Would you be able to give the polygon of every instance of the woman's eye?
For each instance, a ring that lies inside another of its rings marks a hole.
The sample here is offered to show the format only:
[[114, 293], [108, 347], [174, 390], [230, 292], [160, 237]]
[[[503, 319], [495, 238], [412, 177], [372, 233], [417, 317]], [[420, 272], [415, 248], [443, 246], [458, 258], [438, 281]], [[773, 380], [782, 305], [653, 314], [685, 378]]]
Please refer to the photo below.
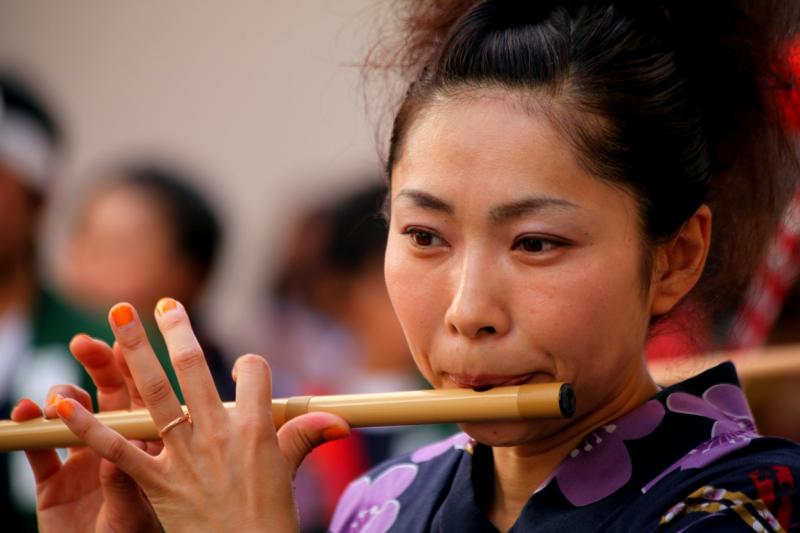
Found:
[[563, 245], [563, 243], [549, 239], [538, 237], [525, 237], [518, 239], [514, 245], [514, 249], [519, 249], [528, 253], [538, 253], [552, 250]]
[[419, 229], [412, 228], [404, 232], [405, 234], [409, 235], [412, 241], [416, 246], [423, 247], [429, 247], [441, 244], [441, 239], [432, 233], [431, 232]]

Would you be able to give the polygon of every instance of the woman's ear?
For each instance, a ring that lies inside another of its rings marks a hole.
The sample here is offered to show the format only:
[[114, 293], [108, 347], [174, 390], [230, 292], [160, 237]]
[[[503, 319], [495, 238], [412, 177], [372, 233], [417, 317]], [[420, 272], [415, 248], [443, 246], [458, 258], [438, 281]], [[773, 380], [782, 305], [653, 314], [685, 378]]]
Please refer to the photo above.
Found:
[[651, 281], [651, 315], [655, 316], [667, 313], [692, 289], [701, 277], [709, 250], [712, 219], [712, 215], [708, 206], [703, 204], [681, 228], [678, 235], [665, 244], [658, 245], [655, 251]]

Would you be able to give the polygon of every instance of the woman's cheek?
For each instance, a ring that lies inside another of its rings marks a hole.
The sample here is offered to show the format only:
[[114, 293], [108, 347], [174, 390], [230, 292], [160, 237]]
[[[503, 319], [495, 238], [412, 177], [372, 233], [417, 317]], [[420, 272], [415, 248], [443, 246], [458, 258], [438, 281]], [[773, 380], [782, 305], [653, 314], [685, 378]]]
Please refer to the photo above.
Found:
[[384, 271], [388, 293], [394, 309], [406, 338], [411, 353], [420, 371], [429, 382], [434, 378], [428, 357], [430, 354], [437, 325], [441, 320], [437, 319], [437, 300], [436, 289], [437, 283], [427, 270], [421, 268], [417, 262], [397, 252], [389, 242], [385, 262]]
[[[621, 285], [627, 282], [624, 275], [608, 276], [609, 270], [585, 262], [585, 268], [561, 272], [559, 277], [551, 277], [548, 284], [540, 284], [526, 307], [525, 315], [528, 319], [527, 330], [530, 337], [538, 340], [541, 349], [548, 352], [557, 359], [557, 368], [564, 373], [563, 378], [575, 379], [581, 377], [588, 377], [593, 381], [613, 372], [629, 354], [630, 346], [636, 346], [640, 335], [631, 324], [640, 302], [623, 295], [630, 295], [630, 289]], [[628, 270], [618, 266], [611, 271]]]
[[420, 277], [410, 260], [399, 253], [390, 245], [387, 249], [384, 270], [387, 289], [392, 305], [413, 350], [412, 333], [420, 328], [414, 323], [419, 321], [420, 317], [414, 314], [415, 302], [419, 302], [420, 293], [423, 292]]

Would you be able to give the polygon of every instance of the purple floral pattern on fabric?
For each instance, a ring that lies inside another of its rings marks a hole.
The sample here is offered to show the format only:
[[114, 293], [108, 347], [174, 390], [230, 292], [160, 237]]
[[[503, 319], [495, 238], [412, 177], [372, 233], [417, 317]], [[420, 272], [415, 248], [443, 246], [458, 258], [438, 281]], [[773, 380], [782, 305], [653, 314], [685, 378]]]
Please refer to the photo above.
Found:
[[419, 449], [412, 453], [410, 457], [411, 461], [415, 463], [420, 463], [429, 461], [439, 456], [452, 449], [465, 449], [472, 440], [467, 434], [462, 432], [454, 435], [446, 439], [430, 444]]
[[373, 480], [366, 476], [360, 478], [349, 485], [341, 497], [333, 517], [330, 528], [333, 533], [353, 532], [364, 533], [384, 533], [393, 525], [400, 511], [400, 505], [397, 499], [411, 484], [416, 477], [418, 468], [415, 464], [404, 463], [389, 468]]
[[[400, 504], [397, 499], [411, 484], [416, 477], [418, 469], [417, 464], [403, 463], [389, 468], [373, 480], [366, 476], [360, 478], [349, 485], [342, 495], [332, 520], [330, 530], [334, 533], [384, 533], [394, 524], [400, 511]], [[465, 450], [473, 441], [466, 433], [459, 433], [448, 438], [423, 447], [413, 453], [410, 458], [413, 463], [427, 462], [453, 449]]]
[[571, 504], [578, 507], [596, 502], [614, 493], [628, 482], [632, 473], [632, 462], [624, 441], [640, 439], [652, 433], [661, 422], [666, 412], [662, 404], [652, 399], [630, 413], [611, 423], [601, 427], [588, 435], [555, 472], [554, 476], [562, 493]]
[[717, 384], [706, 390], [701, 397], [682, 392], [671, 393], [668, 397], [666, 403], [669, 410], [673, 412], [701, 416], [714, 420], [710, 438], [689, 452], [645, 486], [641, 492], [646, 492], [660, 480], [676, 469], [685, 470], [691, 468], [700, 468], [734, 451], [744, 447], [753, 439], [759, 437], [744, 394], [739, 387], [731, 384]]

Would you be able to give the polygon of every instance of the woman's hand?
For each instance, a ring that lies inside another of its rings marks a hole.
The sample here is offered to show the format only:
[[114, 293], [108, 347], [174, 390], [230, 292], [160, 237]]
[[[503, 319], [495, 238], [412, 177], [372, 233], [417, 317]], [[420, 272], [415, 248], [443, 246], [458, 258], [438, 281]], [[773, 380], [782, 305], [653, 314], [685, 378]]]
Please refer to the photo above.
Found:
[[235, 408], [228, 411], [222, 406], [210, 373], [183, 307], [172, 299], [159, 301], [156, 318], [165, 340], [191, 416], [191, 421], [170, 424], [181, 418], [183, 411], [147, 340], [136, 312], [127, 304], [118, 304], [111, 311], [109, 320], [133, 381], [158, 428], [171, 427], [162, 433], [164, 448], [157, 456], [152, 456], [97, 421], [82, 403], [70, 398], [58, 401], [57, 412], [71, 430], [93, 450], [116, 465], [138, 483], [167, 531], [296, 531], [298, 526], [291, 481], [301, 461], [318, 444], [349, 435], [349, 426], [339, 417], [325, 413], [314, 413], [290, 420], [277, 434], [272, 421], [270, 370], [264, 359], [254, 355], [246, 355], [237, 360], [232, 373], [237, 384]]
[[[67, 460], [63, 464], [55, 450], [30, 451], [26, 453], [35, 477], [37, 489], [37, 520], [40, 532], [63, 532], [162, 531], [154, 512], [134, 481], [112, 463], [103, 459], [89, 447], [69, 448]], [[136, 397], [135, 390], [128, 387], [111, 348], [103, 342], [79, 334], [70, 344], [71, 351], [87, 370], [97, 386], [100, 411], [144, 407], [140, 399]], [[44, 415], [48, 418], [56, 418], [55, 402], [63, 398], [70, 398], [83, 408], [91, 410], [91, 398], [86, 391], [71, 385], [58, 385], [49, 389]], [[10, 417], [17, 422], [41, 417], [43, 413], [39, 406], [30, 399], [22, 399], [12, 412]], [[131, 445], [152, 453], [160, 452], [160, 445], [133, 441]], [[121, 351], [117, 355], [121, 362]]]

